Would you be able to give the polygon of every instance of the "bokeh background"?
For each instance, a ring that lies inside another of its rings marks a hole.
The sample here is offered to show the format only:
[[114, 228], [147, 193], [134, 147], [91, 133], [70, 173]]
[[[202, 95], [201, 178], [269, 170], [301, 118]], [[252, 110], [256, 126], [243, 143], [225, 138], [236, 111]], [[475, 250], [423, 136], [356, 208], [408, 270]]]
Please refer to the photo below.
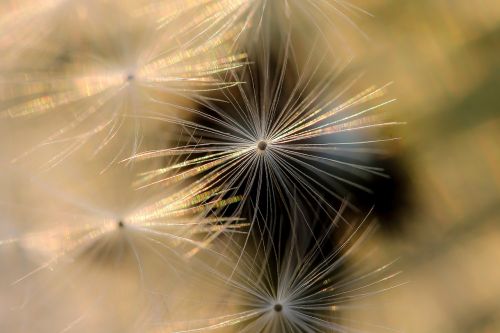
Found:
[[382, 227], [380, 238], [375, 241], [388, 258], [398, 256], [408, 284], [385, 296], [384, 306], [373, 318], [386, 317], [391, 326], [406, 332], [444, 333], [448, 332], [487, 333], [500, 332], [500, 76], [500, 5], [498, 1], [437, 0], [395, 1], [356, 1], [357, 5], [373, 14], [373, 18], [363, 18], [356, 21], [369, 38], [359, 41], [355, 63], [366, 71], [366, 76], [377, 82], [395, 82], [391, 87], [391, 93], [398, 99], [396, 106], [398, 116], [408, 122], [401, 130], [402, 139], [390, 164], [394, 181], [386, 183], [387, 198], [397, 210], [381, 219]]

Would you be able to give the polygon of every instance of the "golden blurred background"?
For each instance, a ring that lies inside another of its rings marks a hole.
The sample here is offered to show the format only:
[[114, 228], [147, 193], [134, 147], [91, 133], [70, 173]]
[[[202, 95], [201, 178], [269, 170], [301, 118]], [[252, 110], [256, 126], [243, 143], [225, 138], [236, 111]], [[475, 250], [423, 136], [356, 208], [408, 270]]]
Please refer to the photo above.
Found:
[[359, 1], [354, 3], [373, 14], [373, 18], [364, 18], [356, 21], [369, 38], [357, 44], [355, 64], [367, 72], [366, 77], [376, 81], [386, 82], [395, 81], [390, 90], [398, 100], [395, 107], [398, 118], [408, 122], [401, 130], [402, 139], [396, 155], [401, 159], [400, 167], [408, 186], [408, 196], [394, 223], [402, 223], [402, 233], [385, 234], [374, 242], [382, 245], [387, 258], [398, 256], [408, 284], [385, 296], [385, 305], [373, 318], [386, 318], [389, 326], [404, 332], [435, 333], [487, 333], [500, 332], [500, 39], [500, 2], [492, 0], [478, 1], [457, 0], [453, 1], [431, 0], [407, 1]]

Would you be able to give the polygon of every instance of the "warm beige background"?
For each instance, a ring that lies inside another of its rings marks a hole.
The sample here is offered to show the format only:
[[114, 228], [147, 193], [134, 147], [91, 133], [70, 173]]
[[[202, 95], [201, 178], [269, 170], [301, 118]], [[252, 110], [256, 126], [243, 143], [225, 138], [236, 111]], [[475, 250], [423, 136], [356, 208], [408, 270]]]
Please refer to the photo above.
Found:
[[386, 318], [391, 327], [407, 332], [432, 333], [491, 333], [500, 331], [500, 151], [500, 95], [500, 3], [496, 1], [438, 0], [404, 1], [366, 1], [358, 0], [357, 4], [374, 14], [374, 18], [363, 18], [357, 22], [370, 38], [366, 45], [360, 42], [358, 64], [367, 71], [367, 76], [380, 81], [396, 81], [391, 90], [398, 99], [396, 106], [398, 118], [409, 122], [401, 131], [404, 137], [399, 152], [409, 175], [413, 205], [399, 217], [406, 223], [404, 235], [380, 237], [377, 242], [382, 244], [388, 257], [400, 257], [400, 265], [409, 284], [385, 295], [386, 305], [373, 318]]

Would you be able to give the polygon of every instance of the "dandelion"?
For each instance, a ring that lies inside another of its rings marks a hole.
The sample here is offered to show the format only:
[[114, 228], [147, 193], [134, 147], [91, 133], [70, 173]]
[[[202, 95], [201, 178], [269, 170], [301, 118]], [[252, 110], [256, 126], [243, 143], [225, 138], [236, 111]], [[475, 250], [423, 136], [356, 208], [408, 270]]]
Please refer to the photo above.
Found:
[[371, 263], [372, 259], [361, 249], [368, 236], [373, 230], [373, 224], [364, 229], [366, 218], [358, 226], [349, 232], [344, 240], [331, 251], [326, 251], [333, 226], [320, 238], [314, 241], [308, 236], [293, 234], [283, 244], [271, 242], [258, 236], [252, 251], [249, 246], [242, 257], [238, 259], [239, 263], [235, 271], [228, 269], [229, 275], [225, 275], [224, 269], [213, 269], [210, 276], [214, 275], [215, 288], [227, 290], [227, 295], [216, 301], [214, 308], [224, 309], [225, 314], [183, 324], [189, 329], [180, 329], [176, 332], [207, 332], [212, 330], [234, 332], [361, 332], [362, 324], [346, 316], [359, 306], [363, 299], [385, 292], [400, 285], [393, 281], [401, 272], [390, 273], [392, 263], [378, 267]]
[[[203, 99], [207, 91], [221, 89], [237, 84], [223, 79], [222, 74], [243, 64], [244, 54], [231, 54], [228, 45], [232, 42], [234, 32], [226, 32], [205, 40], [200, 32], [189, 30], [190, 35], [183, 39], [175, 31], [182, 21], [171, 22], [167, 30], [160, 32], [151, 27], [146, 19], [139, 20], [118, 12], [117, 18], [100, 17], [97, 32], [89, 37], [90, 41], [72, 47], [70, 53], [75, 59], [69, 59], [69, 64], [38, 65], [36, 61], [30, 62], [29, 67], [15, 66], [0, 77], [0, 118], [23, 118], [44, 115], [49, 122], [63, 123], [59, 128], [21, 156], [51, 144], [60, 144], [59, 153], [47, 162], [46, 168], [53, 167], [79, 149], [94, 140], [92, 155], [98, 154], [113, 141], [118, 141], [118, 152], [127, 149], [133, 153], [141, 143], [141, 119], [160, 110], [167, 118], [172, 116], [172, 104], [189, 104], [192, 100]], [[57, 114], [60, 118], [50, 118], [46, 114]], [[118, 138], [121, 131], [127, 132]], [[176, 15], [184, 19], [181, 12]]]
[[[129, 184], [137, 170], [113, 168], [103, 176], [96, 176], [87, 163], [79, 171], [74, 165], [53, 178], [31, 176], [29, 182], [23, 169], [7, 166], [4, 170], [13, 169], [8, 175], [3, 188], [11, 195], [0, 200], [1, 213], [0, 260], [9, 266], [8, 274], [1, 275], [0, 292], [3, 307], [9, 314], [9, 318], [3, 321], [1, 326], [9, 331], [22, 330], [47, 332], [74, 331], [127, 331], [134, 327], [139, 331], [162, 310], [177, 306], [178, 299], [192, 291], [186, 287], [190, 275], [189, 271], [200, 260], [207, 262], [220, 256], [213, 243], [221, 236], [245, 232], [245, 224], [238, 218], [230, 214], [231, 205], [241, 199], [237, 197], [221, 199], [222, 194], [200, 182], [181, 187], [174, 186], [159, 193], [155, 191], [134, 191]], [[168, 299], [161, 298], [159, 293], [168, 295]], [[76, 183], [67, 178], [81, 180]]]
[[340, 63], [335, 66], [335, 73], [314, 83], [310, 78], [320, 67], [313, 67], [312, 74], [300, 73], [298, 83], [292, 87], [286, 87], [286, 78], [288, 70], [288, 45], [279, 57], [282, 62], [274, 73], [269, 54], [265, 55], [260, 68], [248, 67], [237, 80], [249, 83], [237, 87], [236, 93], [229, 92], [225, 94], [229, 105], [218, 106], [212, 103], [206, 113], [196, 112], [207, 125], [193, 122], [184, 122], [183, 126], [191, 131], [192, 142], [178, 147], [140, 153], [130, 158], [135, 161], [167, 156], [188, 156], [181, 162], [141, 174], [136, 186], [144, 188], [157, 184], [165, 185], [199, 175], [216, 185], [229, 190], [234, 190], [247, 198], [253, 193], [252, 202], [258, 207], [276, 207], [276, 203], [284, 203], [287, 208], [294, 205], [307, 205], [316, 207], [318, 202], [334, 210], [326, 195], [342, 200], [347, 188], [371, 191], [360, 182], [368, 175], [384, 176], [382, 169], [359, 163], [360, 157], [376, 153], [375, 145], [397, 139], [393, 137], [386, 138], [373, 131], [399, 123], [384, 120], [381, 110], [394, 99], [383, 99], [387, 86], [378, 88], [372, 87], [351, 95], [356, 79], [343, 85], [335, 83], [344, 69]]
[[[0, 241], [0, 245], [17, 244], [37, 257], [45, 260], [35, 269], [16, 280], [16, 284], [45, 269], [52, 268], [60, 262], [75, 261], [79, 258], [88, 258], [91, 262], [102, 260], [113, 262], [120, 262], [120, 258], [127, 252], [132, 253], [137, 262], [137, 266], [141, 272], [141, 258], [139, 249], [143, 248], [161, 257], [164, 263], [171, 265], [169, 258], [175, 257], [184, 258], [191, 257], [202, 249], [209, 250], [210, 243], [222, 233], [238, 232], [245, 224], [233, 224], [240, 219], [224, 216], [223, 211], [225, 207], [241, 199], [237, 197], [221, 199], [217, 190], [204, 190], [205, 184], [195, 183], [180, 190], [176, 189], [172, 194], [161, 198], [147, 201], [137, 207], [131, 204], [130, 210], [120, 215], [108, 213], [96, 207], [91, 207], [85, 204], [77, 205], [78, 214], [68, 214], [65, 209], [59, 214], [52, 214], [48, 217], [50, 224], [57, 226], [52, 229], [30, 232], [18, 237], [4, 239]], [[42, 224], [43, 214], [38, 214], [37, 224]], [[74, 199], [67, 199], [71, 203]]]

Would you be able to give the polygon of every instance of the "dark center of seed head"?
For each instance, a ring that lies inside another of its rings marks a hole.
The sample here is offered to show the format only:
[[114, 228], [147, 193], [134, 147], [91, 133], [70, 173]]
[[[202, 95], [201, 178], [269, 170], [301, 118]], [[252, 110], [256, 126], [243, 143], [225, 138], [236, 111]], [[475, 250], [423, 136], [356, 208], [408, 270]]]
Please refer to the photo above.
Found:
[[266, 141], [262, 140], [258, 142], [257, 147], [258, 149], [262, 151], [266, 150], [266, 149], [268, 145]]
[[132, 82], [135, 78], [135, 77], [134, 73], [129, 73], [128, 75], [127, 73], [126, 80], [130, 82], [131, 80]]
[[277, 312], [281, 312], [283, 310], [283, 306], [281, 304], [277, 303], [274, 306], [274, 311]]
[[124, 228], [125, 225], [123, 221], [119, 220], [117, 224], [118, 228]]

